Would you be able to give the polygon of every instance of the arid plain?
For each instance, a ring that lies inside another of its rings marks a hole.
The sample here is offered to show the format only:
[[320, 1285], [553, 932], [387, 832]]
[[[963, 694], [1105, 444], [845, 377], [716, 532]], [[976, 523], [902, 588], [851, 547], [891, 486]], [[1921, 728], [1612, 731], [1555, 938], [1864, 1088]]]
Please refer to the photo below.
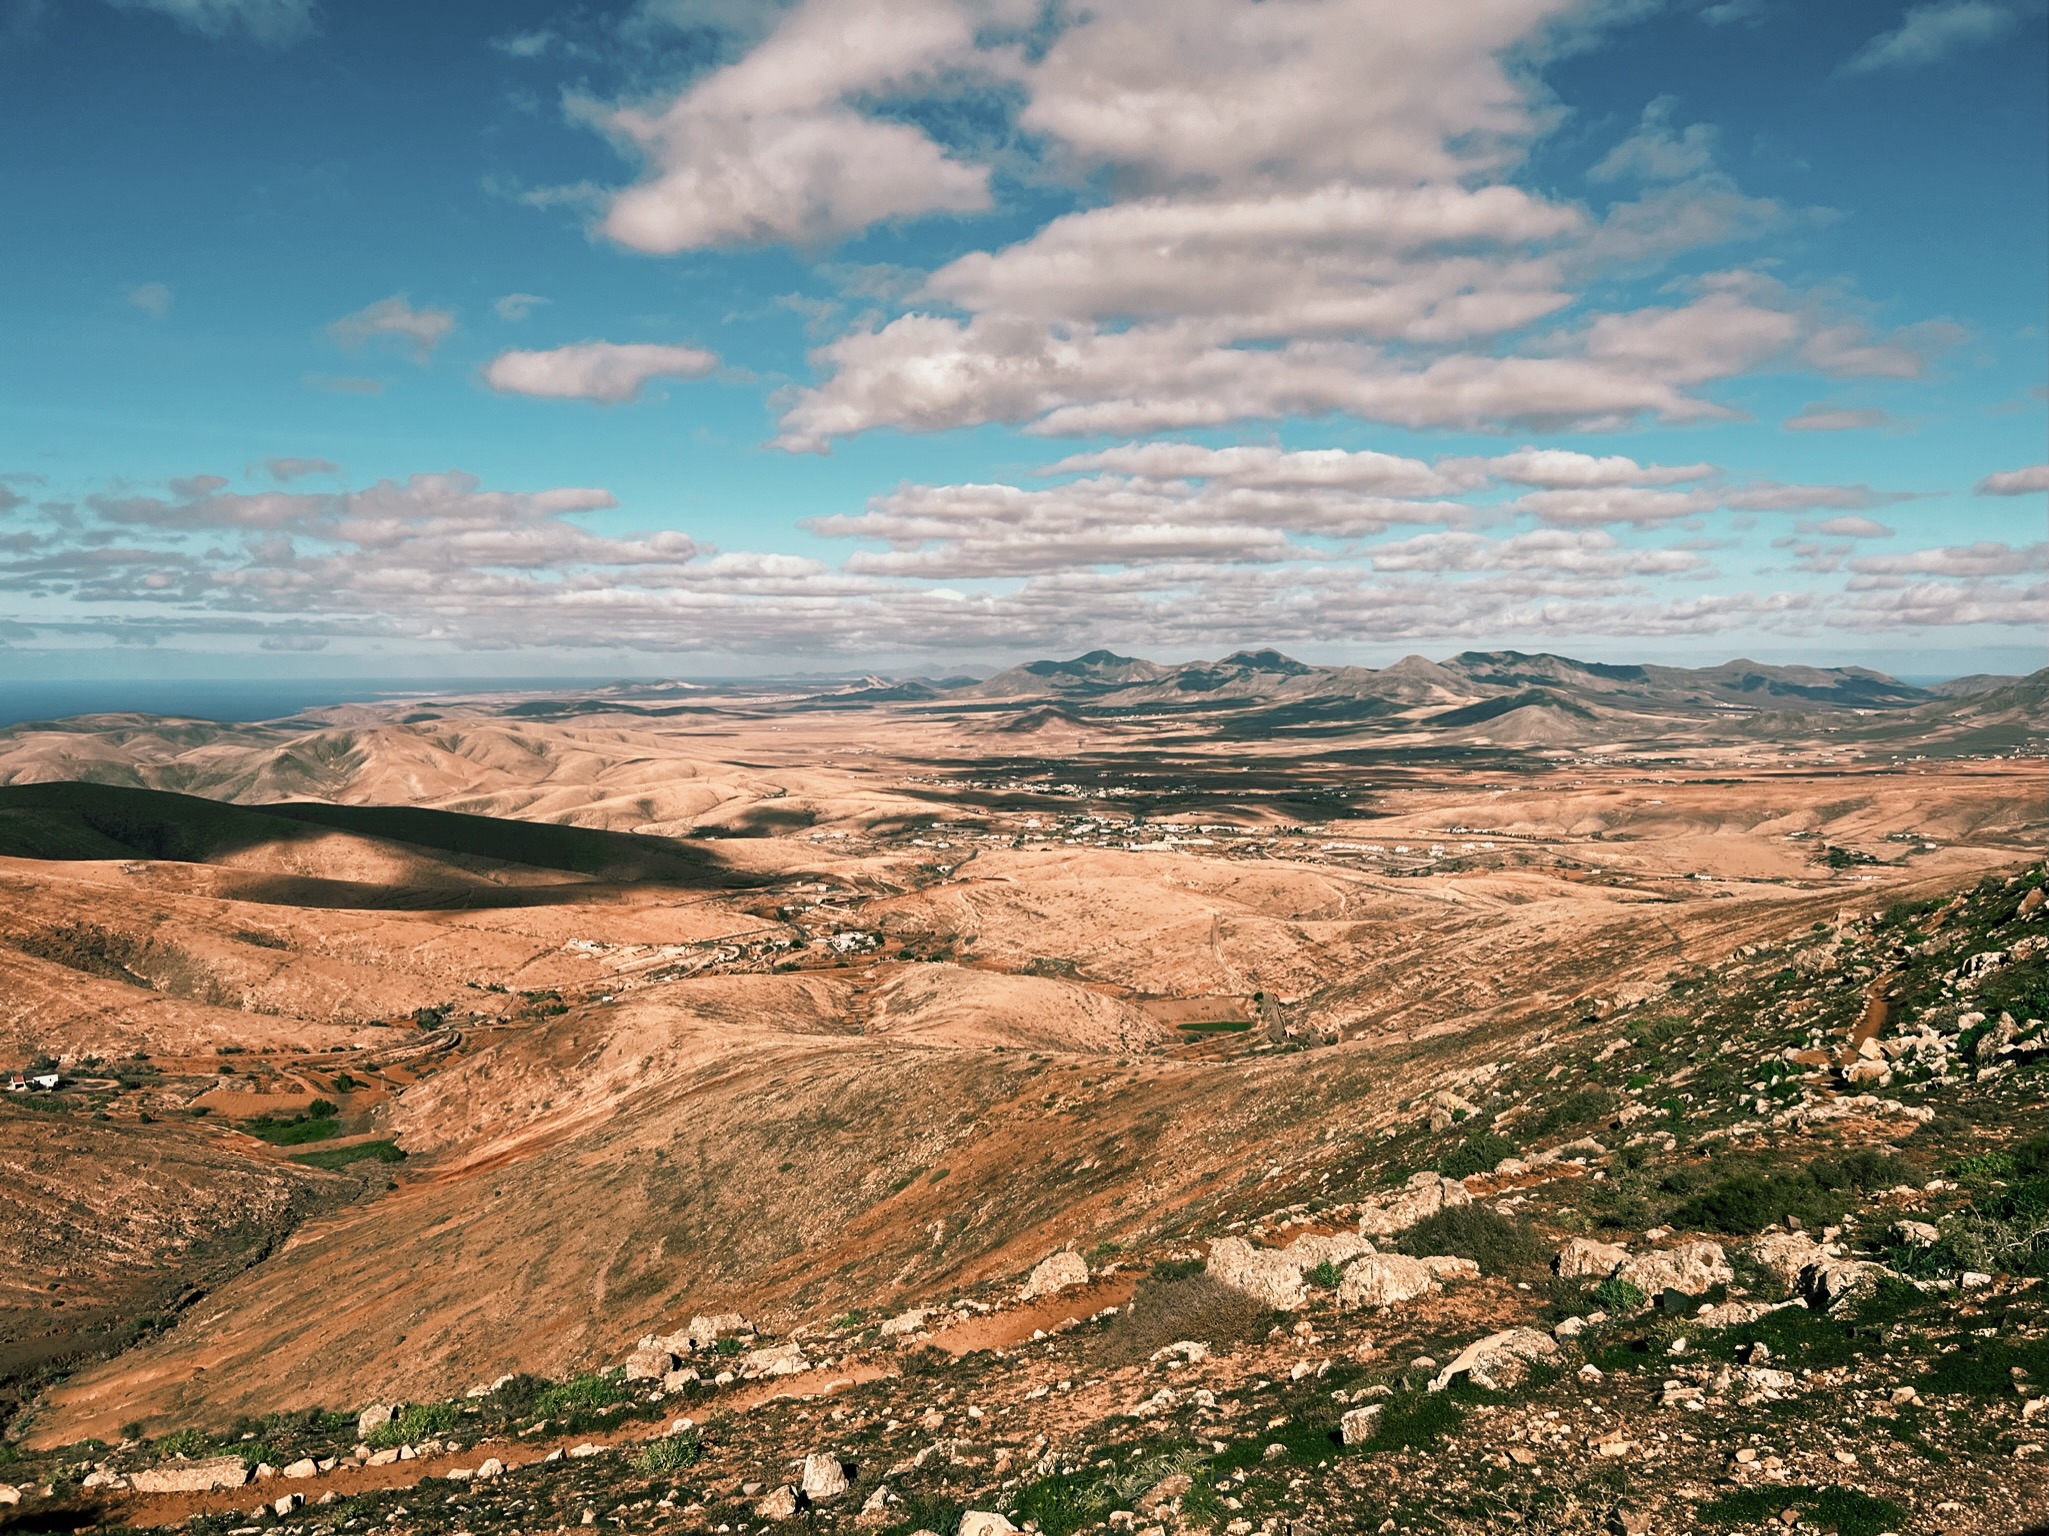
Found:
[[[0, 1105], [0, 1362], [16, 1454], [70, 1458], [275, 1416], [460, 1399], [474, 1386], [605, 1370], [696, 1314], [743, 1313], [763, 1335], [799, 1340], [1014, 1285], [1051, 1253], [1087, 1257], [1086, 1318], [1229, 1231], [1273, 1237], [1277, 1212], [1341, 1232], [1375, 1192], [1517, 1123], [1481, 1086], [1541, 1058], [1533, 1092], [1574, 1086], [1599, 1158], [1635, 1141], [1705, 1167], [1730, 1132], [1644, 1136], [1659, 1090], [1599, 1072], [1640, 1020], [1761, 953], [1846, 943], [1971, 892], [2039, 887], [2045, 827], [2043, 678], [1970, 680], [1930, 693], [1864, 674], [1734, 665], [1700, 673], [1497, 656], [1322, 670], [1263, 653], [1177, 669], [1102, 654], [976, 680], [739, 687], [629, 686], [576, 694], [400, 700], [248, 726], [118, 716], [15, 727], [0, 736], [0, 1056], [63, 1084]], [[2026, 1101], [2007, 1118], [1944, 1110], [1964, 1128], [1907, 1182], [1934, 1190], [1980, 1128], [1998, 1153], [2042, 1103], [2040, 1018], [2018, 1017], [2003, 1088]], [[732, 1382], [723, 1411], [794, 1414], [807, 1393], [900, 1390], [910, 1378], [871, 1332], [769, 1405]], [[1859, 1039], [1811, 1034], [1768, 1052], [1803, 1104], [1856, 1100]], [[1908, 1030], [1884, 964], [1756, 1027], [1800, 1030], [1843, 1011], [1871, 1037]], [[749, 1520], [755, 1500], [715, 1445], [676, 1521]], [[1070, 1312], [995, 1310], [981, 1332], [938, 1337], [955, 1358], [1017, 1350]], [[145, 1524], [247, 1505], [124, 1505], [118, 1455], [90, 1519]], [[2016, 1529], [2011, 1501], [1916, 1518], [1911, 1529]], [[1510, 1203], [1547, 1256], [1591, 1215]], [[1031, 1493], [1022, 1449], [992, 1476], [977, 1509]], [[1142, 1522], [1202, 1526], [1203, 1498], [1178, 1490]], [[1860, 1141], [1896, 1158], [1912, 1132], [1871, 1111]], [[1432, 1323], [1474, 1337], [1489, 1313], [1469, 1300]], [[2007, 1455], [1993, 1473], [2023, 1489], [2043, 1465]], [[2041, 1332], [2022, 1265], [2014, 1329]], [[1169, 1471], [1229, 1498], [1225, 1471]], [[829, 1527], [835, 1494], [797, 1501]], [[1476, 1200], [1516, 1186], [1482, 1169]]]

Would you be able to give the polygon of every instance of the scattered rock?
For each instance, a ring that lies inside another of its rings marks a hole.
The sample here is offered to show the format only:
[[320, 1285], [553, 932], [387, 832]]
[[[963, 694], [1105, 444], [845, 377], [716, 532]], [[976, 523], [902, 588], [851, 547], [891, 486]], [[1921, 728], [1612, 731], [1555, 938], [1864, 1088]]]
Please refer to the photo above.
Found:
[[879, 1333], [885, 1337], [903, 1336], [916, 1333], [924, 1328], [929, 1314], [927, 1309], [913, 1308], [881, 1323]]
[[901, 1499], [886, 1485], [880, 1485], [869, 1495], [855, 1519], [856, 1525], [864, 1527], [890, 1524], [893, 1520], [892, 1510], [901, 1505]]
[[1022, 1300], [1029, 1301], [1073, 1287], [1087, 1285], [1090, 1271], [1081, 1256], [1071, 1250], [1064, 1250], [1048, 1257], [1033, 1269], [1022, 1292]]
[[395, 1411], [390, 1405], [374, 1404], [360, 1411], [357, 1421], [357, 1439], [366, 1441], [374, 1431], [391, 1422]]
[[1011, 1536], [1017, 1529], [1008, 1519], [999, 1513], [972, 1510], [963, 1514], [956, 1536]]
[[283, 1518], [303, 1507], [305, 1502], [303, 1494], [293, 1492], [284, 1495], [273, 1501], [270, 1507], [276, 1516]]
[[315, 1477], [318, 1469], [311, 1457], [295, 1460], [281, 1469], [281, 1475], [288, 1479], [307, 1479]]
[[1930, 1223], [1903, 1219], [1892, 1223], [1891, 1235], [1898, 1242], [1921, 1246], [1931, 1246], [1941, 1239], [1939, 1229]]

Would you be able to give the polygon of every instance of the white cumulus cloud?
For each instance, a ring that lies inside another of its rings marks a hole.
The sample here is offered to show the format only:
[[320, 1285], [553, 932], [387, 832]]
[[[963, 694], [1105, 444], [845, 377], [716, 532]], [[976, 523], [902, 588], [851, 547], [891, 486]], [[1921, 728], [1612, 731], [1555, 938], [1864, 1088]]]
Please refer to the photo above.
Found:
[[1979, 495], [2015, 496], [2042, 492], [2049, 489], [2049, 464], [2040, 464], [1989, 474], [1975, 487]]
[[486, 365], [483, 378], [497, 392], [549, 398], [578, 398], [613, 404], [636, 399], [650, 379], [658, 377], [699, 378], [718, 367], [716, 354], [694, 347], [641, 343], [619, 344], [602, 341], [589, 341], [546, 350], [512, 350], [501, 353]]
[[331, 333], [347, 347], [375, 341], [393, 341], [411, 350], [415, 361], [424, 364], [439, 344], [454, 330], [455, 318], [450, 311], [432, 308], [415, 309], [403, 295], [395, 295], [375, 302], [331, 324]]
[[2010, 7], [1985, 0], [1938, 0], [1910, 8], [1898, 29], [1875, 36], [1843, 65], [1844, 73], [1859, 74], [1881, 70], [1910, 68], [1933, 63], [1963, 47], [1992, 40], [2013, 26], [2017, 18]]
[[989, 206], [988, 169], [951, 158], [920, 127], [864, 113], [857, 99], [906, 90], [938, 71], [966, 64], [975, 56], [972, 18], [963, 7], [940, 0], [810, 0], [790, 13], [762, 45], [665, 103], [589, 109], [596, 123], [647, 161], [647, 178], [613, 197], [599, 224], [605, 236], [634, 249], [662, 254], [715, 246], [824, 241], [891, 219], [930, 212], [976, 210]]

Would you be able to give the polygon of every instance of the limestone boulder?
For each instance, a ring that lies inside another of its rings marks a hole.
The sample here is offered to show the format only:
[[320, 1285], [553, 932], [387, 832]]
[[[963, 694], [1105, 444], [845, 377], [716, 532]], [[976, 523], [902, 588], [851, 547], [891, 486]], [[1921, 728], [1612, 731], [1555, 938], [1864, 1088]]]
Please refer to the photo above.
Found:
[[1477, 1280], [1482, 1276], [1478, 1263], [1465, 1257], [1441, 1255], [1427, 1255], [1420, 1259], [1420, 1263], [1440, 1282], [1466, 1281]]
[[1414, 1174], [1401, 1190], [1375, 1200], [1363, 1208], [1358, 1225], [1359, 1235], [1370, 1238], [1397, 1233], [1444, 1209], [1472, 1203], [1464, 1184], [1432, 1172]]
[[758, 1518], [777, 1521], [793, 1519], [799, 1511], [801, 1502], [798, 1490], [794, 1485], [784, 1484], [772, 1490], [755, 1505], [755, 1513]]
[[1568, 1240], [1553, 1258], [1551, 1266], [1555, 1274], [1564, 1279], [1604, 1279], [1613, 1274], [1632, 1257], [1627, 1248], [1580, 1237]]
[[1340, 1307], [1377, 1307], [1397, 1305], [1438, 1287], [1437, 1279], [1422, 1261], [1399, 1254], [1372, 1254], [1354, 1261], [1346, 1270], [1338, 1288]]
[[1029, 1301], [1067, 1289], [1086, 1285], [1089, 1280], [1089, 1271], [1086, 1263], [1079, 1254], [1067, 1249], [1049, 1256], [1033, 1269], [1023, 1289], [1022, 1300]]
[[1814, 1310], [1829, 1311], [1851, 1306], [1871, 1295], [1888, 1271], [1881, 1264], [1830, 1256], [1809, 1265], [1801, 1272], [1797, 1287], [1800, 1295]]
[[130, 1474], [131, 1486], [138, 1491], [152, 1493], [202, 1492], [243, 1487], [249, 1480], [249, 1470], [239, 1456], [229, 1455], [189, 1461], [170, 1462]]
[[1530, 1364], [1556, 1359], [1560, 1347], [1552, 1337], [1533, 1328], [1517, 1327], [1484, 1337], [1465, 1348], [1429, 1382], [1429, 1391], [1442, 1391], [1463, 1376], [1475, 1384], [1493, 1390], [1509, 1390], [1526, 1378]]
[[1669, 1289], [1688, 1295], [1699, 1295], [1718, 1284], [1727, 1285], [1736, 1279], [1723, 1247], [1715, 1242], [1700, 1240], [1631, 1257], [1616, 1269], [1614, 1277], [1635, 1286], [1650, 1297]]
[[1370, 1440], [1377, 1430], [1383, 1405], [1378, 1402], [1349, 1409], [1340, 1419], [1340, 1435], [1342, 1443], [1348, 1446], [1361, 1444]]
[[1279, 1250], [1258, 1249], [1242, 1238], [1226, 1237], [1212, 1242], [1206, 1265], [1207, 1273], [1219, 1281], [1245, 1292], [1268, 1306], [1281, 1310], [1297, 1310], [1307, 1298], [1301, 1270]]
[[1330, 1235], [1310, 1234], [1299, 1237], [1282, 1249], [1282, 1253], [1303, 1273], [1327, 1263], [1343, 1268], [1357, 1258], [1376, 1252], [1373, 1245], [1364, 1238], [1352, 1233], [1339, 1233]]
[[823, 1503], [837, 1498], [846, 1493], [849, 1483], [843, 1465], [836, 1457], [828, 1454], [814, 1453], [806, 1456], [802, 1466], [798, 1487], [806, 1499], [813, 1503]]
[[678, 1362], [676, 1355], [664, 1344], [644, 1340], [629, 1356], [625, 1363], [625, 1379], [629, 1381], [660, 1381], [671, 1371], [677, 1368]]

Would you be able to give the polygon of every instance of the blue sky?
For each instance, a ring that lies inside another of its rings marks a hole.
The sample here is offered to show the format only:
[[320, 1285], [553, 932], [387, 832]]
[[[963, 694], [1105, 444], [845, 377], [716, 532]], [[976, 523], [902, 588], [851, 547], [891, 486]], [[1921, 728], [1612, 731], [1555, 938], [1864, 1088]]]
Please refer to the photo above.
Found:
[[2049, 108], [2041, 0], [1587, 0], [1171, 0], [620, 0], [611, 4], [235, 0], [0, 0], [0, 339], [0, 677], [687, 673], [870, 667], [932, 671], [1105, 645], [1170, 659], [1270, 643], [1311, 659], [1365, 662], [1504, 645], [1616, 659], [1853, 661], [1913, 675], [2033, 668], [2044, 659]]

